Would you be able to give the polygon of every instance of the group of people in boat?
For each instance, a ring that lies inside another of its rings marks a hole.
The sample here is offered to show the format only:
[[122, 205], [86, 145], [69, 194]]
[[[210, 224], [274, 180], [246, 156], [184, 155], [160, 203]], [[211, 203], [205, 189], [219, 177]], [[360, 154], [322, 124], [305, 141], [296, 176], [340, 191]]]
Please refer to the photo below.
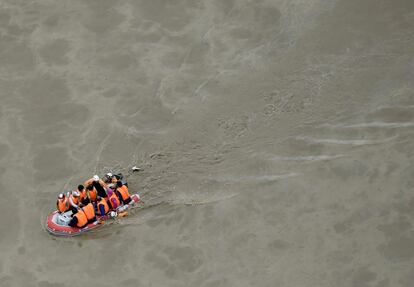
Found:
[[69, 210], [72, 210], [72, 218], [68, 226], [82, 228], [96, 221], [98, 216], [106, 216], [111, 210], [115, 210], [122, 204], [128, 204], [132, 201], [127, 185], [122, 183], [122, 176], [109, 173], [108, 172], [102, 180], [97, 174], [85, 181], [83, 184], [78, 185], [77, 190], [72, 191], [66, 195], [62, 193], [58, 195], [57, 203], [57, 208], [58, 212], [63, 213]]

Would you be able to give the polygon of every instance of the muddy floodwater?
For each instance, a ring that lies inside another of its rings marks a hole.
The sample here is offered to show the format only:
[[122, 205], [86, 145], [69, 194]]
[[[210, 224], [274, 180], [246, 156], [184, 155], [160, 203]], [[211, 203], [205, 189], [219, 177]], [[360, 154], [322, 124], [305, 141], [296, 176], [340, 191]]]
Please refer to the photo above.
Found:
[[[408, 0], [167, 0], [86, 1], [0, 0], [0, 286], [50, 287], [95, 286], [151, 286], [378, 287], [412, 287], [414, 280], [414, 0]], [[134, 164], [144, 169], [128, 176], [130, 191], [139, 193], [147, 206], [88, 234], [72, 238], [56, 238], [45, 231], [46, 214], [54, 210], [58, 193], [70, 190], [94, 174], [114, 168], [127, 172]]]

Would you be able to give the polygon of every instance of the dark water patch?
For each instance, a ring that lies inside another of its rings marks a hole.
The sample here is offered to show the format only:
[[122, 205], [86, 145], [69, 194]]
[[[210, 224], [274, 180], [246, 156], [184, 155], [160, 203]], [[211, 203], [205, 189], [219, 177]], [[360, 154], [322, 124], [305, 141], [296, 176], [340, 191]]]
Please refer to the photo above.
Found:
[[38, 287], [38, 281], [35, 276], [35, 275], [27, 271], [22, 268], [17, 268], [13, 267], [11, 268], [12, 270], [11, 275], [4, 276], [4, 277], [0, 279], [0, 286], [4, 287], [8, 286], [12, 287], [17, 286]]
[[24, 191], [18, 190], [15, 189], [17, 188], [7, 189], [0, 184], [0, 190], [8, 190], [8, 192], [2, 193], [2, 200], [0, 200], [0, 209], [2, 212], [2, 216], [0, 216], [0, 250], [8, 246], [13, 246], [20, 230], [20, 221], [19, 217], [15, 216], [14, 210], [17, 205], [17, 200], [13, 197], [20, 195]]
[[265, 29], [274, 29], [279, 26], [278, 25], [279, 20], [282, 14], [281, 13], [276, 7], [266, 4], [261, 4], [263, 5], [258, 5], [254, 7], [254, 19], [256, 23], [260, 23], [260, 28]]
[[24, 246], [20, 246], [17, 250], [18, 254], [20, 255], [24, 255], [26, 252], [26, 250]]
[[32, 51], [27, 44], [15, 41], [16, 40], [0, 34], [0, 51], [1, 49], [0, 58], [0, 71], [7, 72], [12, 72], [16, 71], [21, 72], [26, 72], [34, 69], [35, 65], [35, 59]]
[[171, 264], [171, 263], [168, 262], [167, 259], [159, 255], [158, 256], [159, 252], [151, 251], [150, 251], [146, 253], [144, 257], [146, 262], [148, 262], [152, 267], [157, 269], [162, 270], [165, 272], [167, 271]]
[[29, 110], [34, 107], [42, 107], [54, 105], [58, 105], [62, 103], [69, 99], [70, 91], [67, 85], [65, 80], [49, 74], [39, 74], [32, 78], [24, 81], [19, 89], [19, 94], [24, 100], [25, 98], [26, 108]]
[[[378, 282], [375, 286], [376, 287], [388, 287], [392, 286], [390, 284], [390, 279], [388, 278], [386, 278]], [[406, 286], [408, 287], [408, 285]], [[404, 285], [403, 287], [405, 287]]]
[[370, 120], [374, 120], [388, 122], [410, 122], [414, 121], [414, 110], [413, 108], [391, 107], [387, 107], [385, 108], [381, 108], [370, 114], [366, 117]]
[[222, 287], [229, 286], [229, 279], [225, 278], [220, 278], [222, 279], [212, 279], [208, 280], [201, 285], [199, 286], [208, 287]]
[[39, 287], [60, 287], [69, 286], [73, 284], [67, 285], [64, 283], [56, 283], [48, 281], [42, 281], [44, 280], [40, 281], [39, 281], [37, 285]]
[[59, 23], [59, 19], [60, 19], [59, 15], [51, 15], [47, 17], [43, 22], [44, 25], [50, 28], [56, 27]]
[[102, 58], [98, 60], [98, 62], [103, 68], [118, 70], [118, 71], [128, 69], [129, 67], [138, 68], [138, 63], [135, 58], [135, 57], [129, 54], [120, 54], [116, 53]]
[[271, 250], [279, 250], [281, 251], [289, 249], [289, 248], [291, 245], [290, 243], [284, 240], [280, 239], [275, 239], [275, 240], [271, 242], [268, 244], [268, 248]]
[[366, 164], [359, 160], [347, 159], [346, 158], [340, 161], [330, 163], [330, 170], [337, 176], [343, 179], [343, 180], [347, 180], [354, 177], [362, 177], [368, 172], [369, 168]]
[[179, 270], [190, 273], [196, 271], [203, 263], [202, 254], [201, 250], [193, 247], [187, 246], [185, 247], [169, 246], [164, 248], [163, 252], [167, 255], [169, 259]]
[[352, 277], [352, 286], [355, 287], [368, 287], [372, 286], [372, 282], [376, 280], [377, 276], [378, 275], [374, 272], [365, 267], [357, 270], [353, 272]]
[[[323, 14], [318, 24], [312, 32], [307, 34], [305, 41], [307, 44], [307, 50], [323, 54], [336, 53], [343, 53], [348, 49], [354, 50], [359, 52], [362, 47], [372, 46], [376, 43], [384, 41], [384, 39], [391, 38], [395, 30], [403, 31], [399, 26], [402, 21], [401, 15], [413, 10], [413, 3], [408, 0], [396, 0], [390, 8], [387, 0], [378, 1], [374, 0], [370, 0], [362, 2], [353, 0], [343, 0], [337, 2], [333, 9]], [[337, 27], [334, 29], [329, 29], [326, 27]], [[311, 39], [319, 39], [317, 42]], [[402, 6], [407, 9], [401, 10]], [[368, 13], [371, 16], [367, 17]]]
[[11, 14], [6, 10], [2, 11], [0, 11], [0, 28], [2, 28], [6, 27], [9, 23], [11, 18]]
[[33, 162], [33, 167], [35, 170], [35, 182], [50, 181], [54, 181], [58, 179], [66, 177], [71, 171], [70, 166], [72, 162], [71, 161], [68, 155], [67, 149], [62, 147], [50, 147], [52, 148], [47, 148], [40, 151], [35, 155]]
[[0, 141], [0, 159], [1, 161], [4, 157], [5, 158], [8, 153], [10, 149], [8, 145], [4, 143], [1, 143]]
[[306, 151], [305, 155], [312, 154], [323, 154], [323, 150], [325, 149], [325, 145], [321, 143], [318, 143], [307, 141], [301, 138], [288, 138], [288, 139], [282, 142], [282, 148], [288, 151], [293, 151], [295, 156], [298, 156], [302, 154], [297, 152], [301, 152]]
[[226, 15], [228, 16], [228, 15], [235, 6], [235, 0], [229, 0], [225, 1], [219, 0], [215, 0], [211, 2], [214, 3], [215, 8], [216, 6], [217, 11], [221, 12]]
[[120, 281], [120, 286], [127, 287], [132, 287], [141, 286], [140, 280], [137, 278], [129, 278], [131, 279], [127, 279]]
[[117, 97], [118, 93], [119, 95], [119, 90], [116, 88], [111, 88], [101, 94], [106, 98], [113, 98]]
[[188, 55], [187, 55], [185, 60], [185, 64], [193, 64], [193, 65], [202, 63], [206, 60], [206, 56], [207, 56], [210, 50], [210, 46], [208, 44], [201, 42], [192, 45], [191, 50]]
[[414, 259], [414, 236], [412, 233], [408, 235], [394, 234], [388, 242], [382, 244], [377, 247], [378, 251], [383, 254], [385, 258], [391, 261], [405, 261]]
[[[137, 41], [148, 44], [151, 43], [153, 44], [158, 43], [162, 40], [164, 36], [162, 32], [163, 31], [154, 30], [156, 31], [151, 31], [152, 29], [149, 31], [148, 31], [137, 39]], [[156, 26], [155, 24], [154, 26]], [[155, 27], [154, 29], [156, 29]]]
[[[398, 281], [401, 285], [399, 286], [404, 287], [411, 287], [413, 286], [414, 278], [414, 270], [412, 267], [411, 269], [405, 276], [401, 277]], [[387, 285], [386, 287], [388, 287]]]
[[248, 39], [252, 38], [253, 34], [254, 33], [250, 30], [242, 27], [240, 27], [233, 29], [231, 32], [231, 34], [234, 38], [239, 39]]
[[87, 5], [86, 14], [82, 23], [84, 27], [93, 32], [97, 34], [102, 35], [116, 29], [119, 24], [123, 22], [124, 16], [116, 10], [116, 3], [112, 1], [108, 0], [93, 0], [85, 2]]
[[180, 67], [184, 60], [185, 56], [185, 54], [181, 51], [172, 51], [164, 54], [160, 59], [161, 62], [165, 67], [173, 69], [174, 68], [176, 69]]
[[26, 112], [23, 117], [25, 121], [25, 126], [26, 130], [30, 130], [36, 127], [35, 131], [39, 131], [38, 128], [44, 128], [48, 127], [55, 126], [60, 123], [66, 124], [70, 127], [77, 126], [84, 124], [89, 116], [89, 110], [86, 106], [74, 103], [60, 103], [58, 104], [46, 105]]
[[366, 209], [362, 209], [355, 212], [348, 217], [346, 219], [336, 223], [333, 227], [334, 227], [335, 232], [340, 233], [345, 233], [352, 232], [354, 226], [357, 226], [371, 218], [373, 216], [372, 212]]
[[[176, 32], [182, 30], [190, 21], [195, 14], [189, 13], [195, 8], [191, 8], [199, 1], [190, 1], [191, 3], [185, 0], [176, 0], [170, 1], [156, 0], [150, 1], [142, 0], [138, 2], [137, 10], [139, 8], [139, 13], [147, 19], [156, 23], [160, 23], [162, 27], [168, 30]], [[183, 3], [189, 4], [189, 6], [183, 6]]]
[[354, 255], [347, 250], [340, 249], [328, 253], [327, 257], [327, 261], [331, 263], [332, 264], [340, 264], [344, 265], [347, 264], [351, 264], [354, 259], [355, 255]]
[[64, 39], [56, 39], [51, 42], [44, 45], [40, 48], [39, 53], [42, 58], [47, 64], [52, 65], [60, 65], [67, 64], [68, 62], [67, 54], [70, 50], [70, 44], [68, 40]]
[[388, 224], [381, 224], [377, 226], [377, 229], [383, 232], [388, 238], [392, 238], [396, 234], [402, 234], [411, 229], [412, 225], [407, 218], [403, 216], [399, 216], [397, 220]]

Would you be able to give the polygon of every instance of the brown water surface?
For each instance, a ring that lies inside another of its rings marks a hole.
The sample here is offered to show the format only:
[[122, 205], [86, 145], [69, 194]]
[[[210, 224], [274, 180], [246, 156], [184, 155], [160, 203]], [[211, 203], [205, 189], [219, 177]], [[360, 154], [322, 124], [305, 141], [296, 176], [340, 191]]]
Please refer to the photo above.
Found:
[[[2, 0], [0, 7], [0, 286], [196, 286], [411, 287], [414, 279], [414, 152], [414, 2], [410, 0], [360, 0], [160, 1], [30, 1]], [[120, 167], [124, 170], [136, 164], [144, 170], [129, 177], [131, 190], [140, 193], [148, 206], [96, 232], [77, 238], [53, 238], [43, 229], [46, 216], [54, 208], [57, 194], [76, 185], [96, 172], [101, 174], [109, 167]]]

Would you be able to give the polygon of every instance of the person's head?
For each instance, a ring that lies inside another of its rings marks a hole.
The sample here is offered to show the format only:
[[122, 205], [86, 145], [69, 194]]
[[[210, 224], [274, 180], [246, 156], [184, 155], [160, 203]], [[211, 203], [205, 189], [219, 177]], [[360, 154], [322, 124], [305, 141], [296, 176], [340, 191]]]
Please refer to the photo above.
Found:
[[98, 175], [94, 175], [93, 177], [93, 181], [98, 182], [99, 180], [100, 179]]
[[62, 193], [61, 192], [58, 196], [59, 201], [60, 200], [63, 200], [65, 197], [66, 196]]
[[79, 185], [78, 186], [78, 191], [82, 191], [86, 188], [81, 184]]
[[109, 172], [109, 173], [106, 174], [106, 176], [107, 180], [111, 180], [113, 176], [113, 174]]
[[90, 191], [94, 190], [93, 189], [93, 187], [94, 186], [91, 185], [87, 186], [87, 190]]
[[122, 187], [123, 185], [123, 184], [120, 179], [118, 182], [117, 180], [117, 187]]
[[79, 197], [80, 195], [81, 194], [77, 191], [73, 191], [72, 193], [74, 197]]
[[109, 197], [112, 196], [113, 192], [114, 191], [110, 188], [108, 188], [107, 193]]

